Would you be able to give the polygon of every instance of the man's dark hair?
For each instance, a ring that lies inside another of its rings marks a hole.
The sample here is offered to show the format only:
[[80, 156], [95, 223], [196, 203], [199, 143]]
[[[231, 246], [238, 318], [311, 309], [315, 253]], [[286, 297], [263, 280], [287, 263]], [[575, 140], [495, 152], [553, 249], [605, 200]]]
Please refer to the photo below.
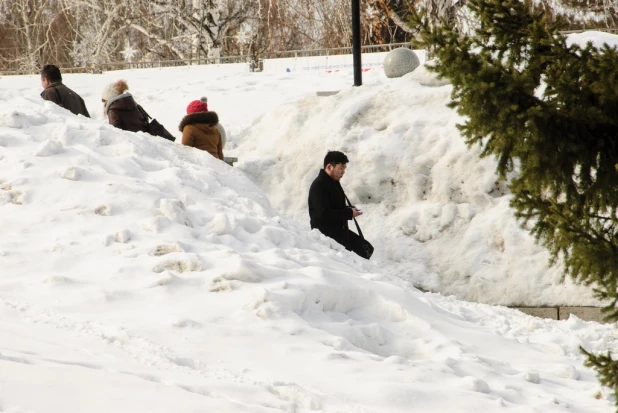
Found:
[[349, 161], [346, 155], [343, 153], [339, 151], [329, 151], [326, 155], [324, 159], [324, 169], [328, 165], [336, 166], [338, 164], [347, 164]]
[[57, 66], [49, 64], [43, 67], [41, 71], [41, 77], [46, 79], [51, 82], [61, 82], [62, 78], [60, 70]]

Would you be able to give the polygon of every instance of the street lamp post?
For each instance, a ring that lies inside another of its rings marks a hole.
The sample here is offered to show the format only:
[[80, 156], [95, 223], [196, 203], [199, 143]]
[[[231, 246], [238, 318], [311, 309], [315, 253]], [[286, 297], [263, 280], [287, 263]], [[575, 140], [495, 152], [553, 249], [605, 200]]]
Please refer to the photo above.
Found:
[[360, 13], [360, 0], [352, 0], [351, 6], [352, 12], [352, 29], [353, 41], [352, 45], [353, 59], [354, 86], [362, 86], [361, 54], [361, 36]]

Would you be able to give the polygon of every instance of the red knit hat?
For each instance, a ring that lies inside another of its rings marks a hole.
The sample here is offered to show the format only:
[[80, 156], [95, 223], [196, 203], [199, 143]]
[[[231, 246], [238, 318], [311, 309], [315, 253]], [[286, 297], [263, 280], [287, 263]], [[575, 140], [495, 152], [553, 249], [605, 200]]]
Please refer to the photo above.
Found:
[[188, 105], [186, 110], [187, 114], [192, 114], [198, 112], [208, 112], [207, 99], [206, 97], [203, 97], [199, 100], [195, 100], [193, 101]]

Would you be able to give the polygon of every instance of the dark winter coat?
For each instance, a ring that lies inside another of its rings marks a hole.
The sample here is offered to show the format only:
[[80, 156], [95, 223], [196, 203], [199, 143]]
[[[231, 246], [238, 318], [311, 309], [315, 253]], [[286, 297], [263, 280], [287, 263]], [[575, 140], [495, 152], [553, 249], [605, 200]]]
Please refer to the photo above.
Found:
[[223, 161], [224, 158], [222, 148], [223, 147], [221, 133], [217, 127], [218, 121], [218, 115], [214, 112], [211, 111], [207, 112], [198, 112], [187, 115], [183, 118], [178, 128], [182, 133], [182, 144], [188, 146], [197, 148], [208, 152], [215, 157]]
[[325, 235], [332, 238], [348, 249], [350, 248], [350, 239], [348, 225], [347, 221], [353, 219], [353, 212], [351, 208], [347, 207], [343, 190], [339, 182], [334, 180], [322, 169], [321, 169], [317, 177], [313, 182], [309, 190], [308, 205], [311, 229], [316, 228]]
[[133, 132], [146, 131], [147, 120], [143, 113], [139, 109], [131, 94], [127, 92], [114, 98], [109, 100], [106, 105], [106, 111], [110, 124], [120, 129]]
[[81, 114], [86, 117], [90, 117], [90, 116], [83, 99], [76, 93], [66, 86], [61, 82], [55, 82], [46, 87], [41, 94], [41, 97], [46, 100], [51, 101], [77, 115]]

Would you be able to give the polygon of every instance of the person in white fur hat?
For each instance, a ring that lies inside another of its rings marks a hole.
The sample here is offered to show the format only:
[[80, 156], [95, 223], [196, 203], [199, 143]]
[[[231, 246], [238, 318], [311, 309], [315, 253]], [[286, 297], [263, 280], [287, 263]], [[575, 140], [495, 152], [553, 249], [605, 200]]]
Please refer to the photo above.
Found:
[[104, 107], [104, 113], [108, 118], [110, 124], [121, 129], [134, 132], [142, 131], [146, 132], [148, 121], [145, 115], [139, 109], [136, 102], [128, 91], [128, 86], [126, 80], [119, 80], [109, 84], [103, 89], [102, 96], [102, 100]]

